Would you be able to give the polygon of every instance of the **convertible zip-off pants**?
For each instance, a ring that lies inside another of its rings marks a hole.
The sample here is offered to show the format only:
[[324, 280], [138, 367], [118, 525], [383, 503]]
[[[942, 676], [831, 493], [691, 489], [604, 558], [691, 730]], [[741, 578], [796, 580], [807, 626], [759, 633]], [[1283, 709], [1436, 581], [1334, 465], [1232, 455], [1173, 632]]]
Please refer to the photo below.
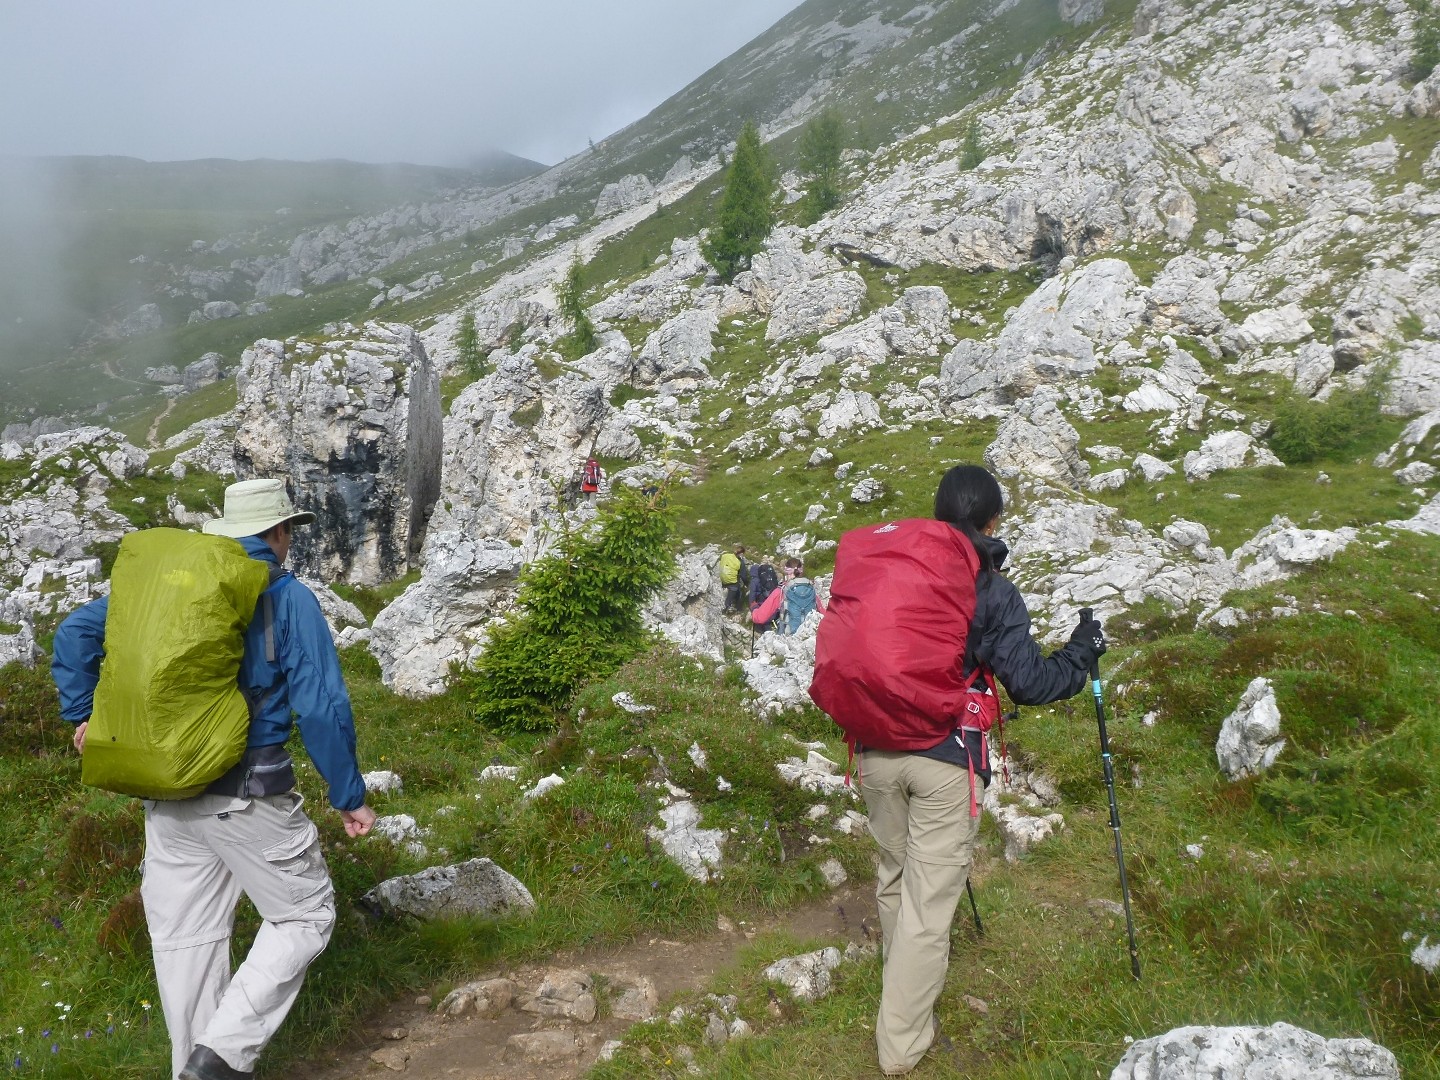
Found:
[[[334, 893], [314, 826], [302, 809], [303, 798], [294, 791], [272, 796], [245, 798], [208, 794], [177, 801], [146, 801], [146, 847], [143, 866], [142, 892], [162, 1006], [172, 1045], [173, 1072], [177, 1077], [196, 1043], [207, 1046], [237, 1070], [250, 1071], [292, 1007], [309, 964], [326, 947], [335, 922]], [[229, 948], [236, 906], [243, 891], [264, 920], [247, 958], [231, 976]]]
[[883, 937], [883, 986], [876, 1027], [878, 1059], [883, 1071], [900, 1072], [915, 1067], [934, 1041], [933, 1009], [943, 987], [948, 966], [950, 930], [957, 903], [967, 880], [980, 819], [971, 817], [970, 774], [963, 767], [912, 753], [864, 750], [860, 763], [860, 786], [868, 810], [870, 830], [879, 847], [877, 902]]

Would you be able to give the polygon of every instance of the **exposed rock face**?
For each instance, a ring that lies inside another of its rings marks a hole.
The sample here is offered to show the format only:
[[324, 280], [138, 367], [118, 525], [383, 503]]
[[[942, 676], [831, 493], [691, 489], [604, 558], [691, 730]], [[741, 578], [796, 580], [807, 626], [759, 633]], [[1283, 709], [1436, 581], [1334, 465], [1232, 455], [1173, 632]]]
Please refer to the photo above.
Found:
[[723, 659], [724, 620], [722, 615], [723, 597], [718, 577], [719, 548], [712, 545], [698, 551], [681, 554], [677, 560], [677, 573], [661, 594], [641, 611], [646, 626], [657, 630], [687, 655], [706, 656], [718, 661]]
[[864, 278], [854, 271], [843, 271], [811, 280], [797, 281], [785, 287], [774, 300], [766, 333], [766, 341], [779, 342], [808, 334], [828, 332], [847, 323], [859, 309], [868, 293]]
[[116, 328], [115, 332], [118, 337], [133, 337], [159, 330], [164, 326], [164, 320], [158, 304], [150, 303], [142, 306], [125, 317]]
[[1278, 757], [1287, 742], [1280, 734], [1281, 715], [1277, 707], [1273, 688], [1267, 678], [1257, 677], [1250, 684], [1242, 696], [1236, 710], [1223, 721], [1216, 749], [1217, 758], [1222, 769], [1232, 781], [1255, 775], [1269, 768]]
[[661, 844], [663, 848], [688, 876], [699, 882], [708, 882], [713, 871], [720, 866], [725, 836], [724, 830], [700, 828], [700, 810], [690, 800], [681, 800], [661, 809], [660, 814], [664, 827], [649, 827], [647, 835]]
[[986, 466], [1001, 478], [1012, 479], [1023, 476], [1071, 487], [1079, 486], [1089, 474], [1089, 466], [1079, 456], [1079, 434], [1060, 412], [1055, 394], [1043, 391], [1020, 403], [1001, 425], [996, 437], [984, 454]]
[[402, 913], [429, 920], [446, 916], [528, 914], [535, 909], [534, 899], [523, 884], [487, 858], [478, 858], [452, 866], [432, 867], [414, 875], [388, 879], [367, 892], [362, 900], [390, 914]]
[[993, 341], [963, 340], [950, 352], [941, 368], [941, 400], [961, 400], [983, 394], [995, 401], [1006, 404], [1028, 395], [1040, 386], [1086, 376], [1096, 371], [1095, 345], [1105, 345], [1128, 334], [1144, 311], [1144, 301], [1137, 289], [1138, 282], [1129, 266], [1120, 260], [1104, 259], [1090, 263], [1071, 274], [1057, 276], [1040, 285], [1024, 302]]
[[655, 197], [655, 188], [647, 177], [637, 174], [624, 176], [620, 181], [605, 185], [597, 200], [594, 213], [598, 217], [605, 217], [640, 205]]
[[376, 616], [371, 629], [369, 648], [380, 664], [384, 684], [404, 696], [428, 696], [442, 692], [451, 663], [464, 663], [471, 655], [487, 621], [503, 610], [512, 597], [524, 559], [521, 549], [500, 539], [476, 539], [455, 528], [432, 529], [426, 540], [423, 576]]
[[1218, 471], [1249, 467], [1282, 466], [1282, 462], [1270, 451], [1257, 443], [1250, 434], [1240, 431], [1226, 431], [1209, 436], [1197, 451], [1189, 451], [1184, 457], [1184, 469], [1187, 480], [1205, 480]]
[[1133, 1043], [1111, 1074], [1111, 1080], [1190, 1080], [1198, 1076], [1243, 1077], [1247, 1080], [1284, 1080], [1302, 1076], [1310, 1080], [1399, 1080], [1401, 1073], [1392, 1052], [1366, 1039], [1330, 1039], [1282, 1022], [1266, 1027], [1185, 1027]]
[[1082, 25], [1100, 18], [1104, 11], [1104, 0], [1059, 0], [1059, 7], [1061, 19], [1074, 25]]
[[297, 532], [291, 558], [295, 568], [323, 579], [373, 585], [405, 575], [419, 553], [428, 518], [440, 489], [441, 429], [438, 376], [415, 332], [406, 326], [371, 323], [365, 330], [316, 350], [264, 340], [245, 351], [237, 378], [239, 423], [235, 445], [236, 474], [242, 478], [277, 475], [289, 479], [297, 507], [317, 514], [315, 527]]

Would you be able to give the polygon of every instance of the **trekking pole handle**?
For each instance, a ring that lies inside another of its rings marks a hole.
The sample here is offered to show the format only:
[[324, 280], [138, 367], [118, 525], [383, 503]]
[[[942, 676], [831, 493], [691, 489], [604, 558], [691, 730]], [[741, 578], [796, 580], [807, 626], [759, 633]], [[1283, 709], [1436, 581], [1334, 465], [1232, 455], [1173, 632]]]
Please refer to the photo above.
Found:
[[[1094, 613], [1093, 609], [1087, 607], [1080, 610], [1079, 617], [1080, 624], [1093, 620]], [[1092, 660], [1091, 667], [1091, 675], [1092, 679], [1095, 684], [1099, 683], [1099, 672], [1098, 657]], [[1094, 688], [1098, 698], [1098, 686]]]

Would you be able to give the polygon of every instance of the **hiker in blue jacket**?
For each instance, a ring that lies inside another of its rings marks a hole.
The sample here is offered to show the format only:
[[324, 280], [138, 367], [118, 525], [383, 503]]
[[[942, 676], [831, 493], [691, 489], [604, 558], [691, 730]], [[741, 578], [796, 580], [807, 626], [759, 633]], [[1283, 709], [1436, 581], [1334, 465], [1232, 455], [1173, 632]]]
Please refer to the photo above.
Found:
[[[295, 1001], [308, 966], [327, 945], [335, 922], [334, 892], [314, 825], [303, 810], [286, 744], [294, 722], [350, 837], [367, 834], [375, 821], [358, 767], [351, 705], [330, 633], [314, 593], [288, 573], [273, 580], [263, 597], [274, 609], [268, 621], [259, 610], [247, 628], [238, 682], [254, 705], [243, 760], [194, 798], [144, 802], [146, 834], [142, 894], [176, 1080], [246, 1080]], [[251, 558], [279, 567], [289, 554], [292, 526], [314, 522], [314, 514], [296, 511], [279, 479], [237, 482], [226, 489], [224, 516], [205, 524], [204, 532], [237, 538]], [[76, 609], [55, 634], [52, 667], [64, 718], [75, 724], [74, 744], [82, 754], [104, 650], [108, 597]], [[265, 920], [246, 959], [231, 976], [229, 951], [234, 912], [242, 891]]]

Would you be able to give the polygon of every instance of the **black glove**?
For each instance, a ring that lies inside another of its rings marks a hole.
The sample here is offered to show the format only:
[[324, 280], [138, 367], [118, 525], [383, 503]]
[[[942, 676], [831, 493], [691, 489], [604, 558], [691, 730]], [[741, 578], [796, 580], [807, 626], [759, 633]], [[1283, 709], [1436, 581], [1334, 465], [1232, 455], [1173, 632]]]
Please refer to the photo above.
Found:
[[[1076, 646], [1080, 654], [1092, 660], [1097, 659], [1107, 651], [1107, 647], [1101, 622], [1092, 618], [1080, 622], [1071, 634], [1070, 641], [1071, 645]], [[1090, 666], [1087, 659], [1086, 667]]]

